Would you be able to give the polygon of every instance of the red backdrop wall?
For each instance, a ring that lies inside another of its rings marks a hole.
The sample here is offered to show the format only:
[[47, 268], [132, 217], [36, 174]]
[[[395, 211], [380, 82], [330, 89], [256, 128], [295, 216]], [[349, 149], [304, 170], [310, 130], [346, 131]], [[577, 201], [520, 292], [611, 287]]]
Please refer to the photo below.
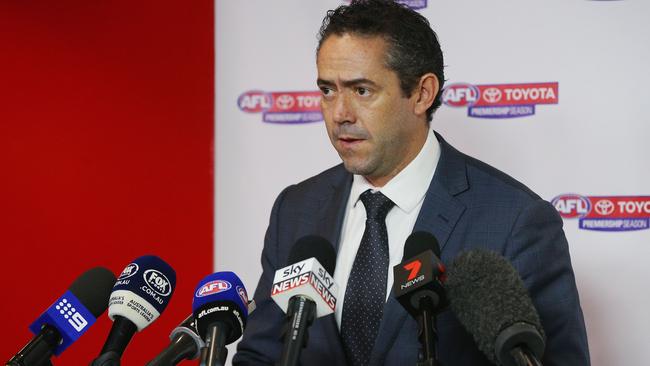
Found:
[[[123, 365], [142, 365], [167, 344], [169, 331], [191, 311], [192, 290], [199, 279], [212, 271], [213, 199], [213, 4], [211, 0], [175, 1], [71, 1], [0, 1], [0, 203], [0, 240], [2, 247], [2, 300], [0, 304], [4, 333], [0, 347], [0, 361], [6, 361], [32, 337], [26, 327], [69, 286], [72, 281], [86, 269], [102, 264], [117, 274], [134, 258], [147, 253], [159, 255], [176, 269], [178, 281], [174, 296], [160, 319], [135, 337], [123, 357]], [[84, 365], [97, 355], [112, 324], [106, 315], [60, 357], [54, 360], [55, 365]]]

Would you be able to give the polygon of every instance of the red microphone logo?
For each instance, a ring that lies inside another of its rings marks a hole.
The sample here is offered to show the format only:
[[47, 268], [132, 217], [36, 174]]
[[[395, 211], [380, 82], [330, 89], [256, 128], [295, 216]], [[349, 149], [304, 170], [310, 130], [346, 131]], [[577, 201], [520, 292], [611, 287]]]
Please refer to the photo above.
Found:
[[404, 267], [403, 268], [410, 271], [409, 275], [407, 279], [409, 281], [415, 279], [418, 274], [421, 268], [422, 264], [420, 260], [416, 260], [404, 265]]

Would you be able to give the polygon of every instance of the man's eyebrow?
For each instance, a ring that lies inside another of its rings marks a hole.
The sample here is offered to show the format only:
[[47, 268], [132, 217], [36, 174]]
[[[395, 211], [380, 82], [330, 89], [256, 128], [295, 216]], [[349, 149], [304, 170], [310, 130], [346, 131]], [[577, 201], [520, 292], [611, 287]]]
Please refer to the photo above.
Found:
[[335, 83], [331, 81], [318, 78], [317, 81], [317, 85], [320, 86], [333, 86], [334, 84]]
[[[342, 81], [342, 85], [345, 87], [351, 87], [359, 85], [368, 85], [374, 87], [378, 85], [373, 81], [369, 79], [365, 78], [358, 78], [356, 79], [346, 80]], [[322, 79], [318, 78], [320, 79], [317, 79], [317, 85], [320, 86], [332, 86], [336, 84], [332, 81]]]

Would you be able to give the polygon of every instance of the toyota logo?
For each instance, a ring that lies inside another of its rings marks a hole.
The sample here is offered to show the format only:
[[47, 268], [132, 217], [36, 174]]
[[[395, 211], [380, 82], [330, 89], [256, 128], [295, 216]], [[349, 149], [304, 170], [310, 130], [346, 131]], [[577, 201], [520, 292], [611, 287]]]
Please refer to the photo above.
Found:
[[498, 88], [492, 87], [485, 89], [482, 93], [483, 98], [486, 102], [491, 103], [496, 103], [500, 101], [502, 96], [502, 93]]
[[609, 200], [601, 200], [596, 203], [594, 207], [597, 213], [604, 216], [606, 215], [610, 215], [614, 210], [614, 204]]
[[286, 94], [281, 94], [283, 95], [278, 96], [276, 100], [276, 105], [279, 109], [286, 110], [290, 109], [294, 106], [295, 102], [294, 98], [290, 95]]

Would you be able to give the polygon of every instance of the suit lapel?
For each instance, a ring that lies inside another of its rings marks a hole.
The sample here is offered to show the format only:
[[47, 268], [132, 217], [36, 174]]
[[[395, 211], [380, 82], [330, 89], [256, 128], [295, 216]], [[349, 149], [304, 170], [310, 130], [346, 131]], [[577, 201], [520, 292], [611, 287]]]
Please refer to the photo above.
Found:
[[317, 234], [322, 236], [333, 244], [335, 251], [338, 251], [341, 229], [345, 213], [346, 204], [349, 196], [352, 183], [352, 176], [340, 165], [340, 171], [330, 183], [327, 191], [323, 192], [322, 197], [319, 203], [319, 209], [318, 216], [320, 220], [317, 224]]
[[[348, 199], [352, 182], [352, 176], [341, 166], [340, 170], [341, 174], [336, 177], [331, 183], [328, 192], [323, 192], [322, 198], [319, 205], [319, 212], [318, 217], [322, 217], [317, 226], [316, 234], [325, 238], [334, 246], [334, 250], [338, 252], [341, 228], [345, 214], [345, 209]], [[325, 336], [329, 343], [331, 351], [331, 359], [335, 361], [333, 364], [338, 365], [346, 365], [346, 360], [345, 355], [334, 313], [322, 318], [322, 325]], [[342, 306], [343, 300], [343, 294], [339, 294], [338, 299], [338, 306]]]
[[[465, 206], [457, 200], [454, 196], [468, 189], [465, 161], [462, 154], [449, 145], [437, 132], [436, 136], [440, 143], [441, 151], [440, 158], [415, 225], [413, 231], [426, 231], [432, 233], [436, 238], [442, 251], [450, 236], [453, 229], [465, 210]], [[387, 353], [391, 348], [403, 325], [409, 315], [394, 297], [393, 291], [385, 305], [384, 312], [378, 335], [371, 358], [370, 365], [383, 365]]]
[[442, 252], [451, 233], [466, 208], [455, 196], [469, 189], [465, 161], [463, 155], [446, 142], [441, 136], [436, 133], [441, 149], [441, 155], [433, 178], [414, 228], [414, 231], [426, 231], [431, 233], [435, 236]]

